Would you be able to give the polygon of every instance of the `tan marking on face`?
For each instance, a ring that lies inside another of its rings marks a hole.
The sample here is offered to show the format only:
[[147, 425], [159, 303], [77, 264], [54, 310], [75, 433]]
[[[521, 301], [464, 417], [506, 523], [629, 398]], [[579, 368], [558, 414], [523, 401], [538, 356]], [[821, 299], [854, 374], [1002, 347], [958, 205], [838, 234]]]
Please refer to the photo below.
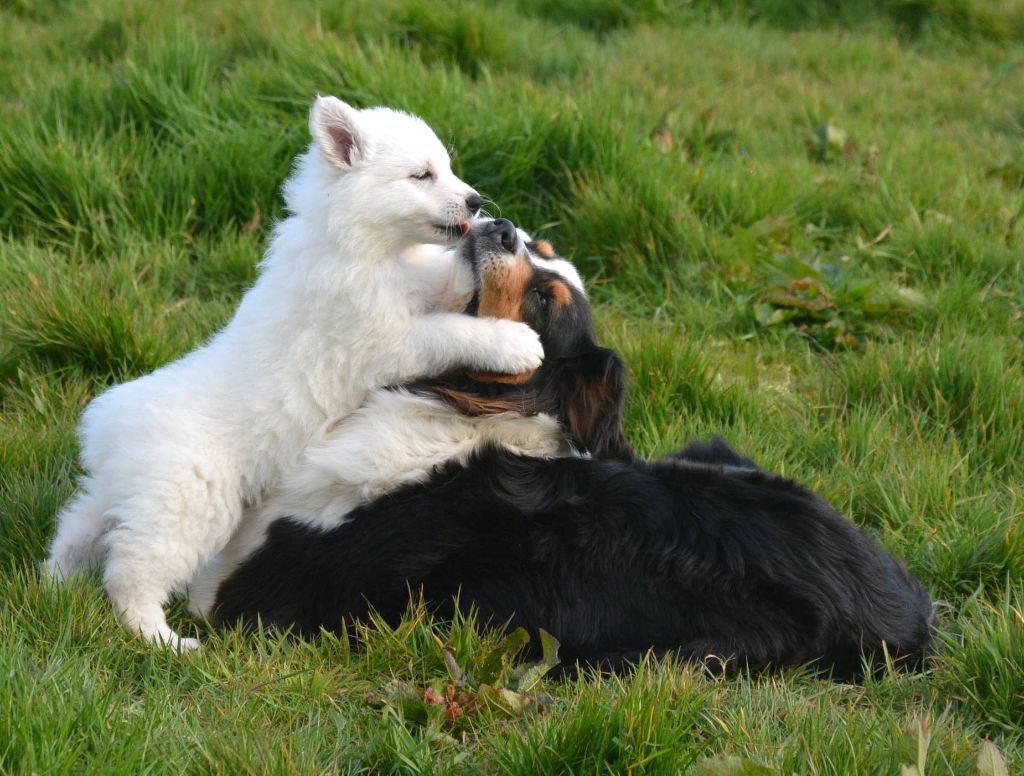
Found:
[[546, 258], [552, 259], [557, 255], [551, 243], [545, 240], [542, 240], [535, 243], [533, 247], [537, 253]]
[[[522, 253], [515, 255], [512, 261], [488, 263], [481, 268], [481, 281], [480, 299], [477, 315], [485, 317], [501, 318], [522, 322], [522, 310], [524, 298], [530, 286], [535, 270], [527, 255]], [[478, 371], [468, 373], [471, 378], [480, 381], [518, 385], [529, 381], [537, 370], [515, 375]]]
[[534, 272], [533, 266], [525, 256], [516, 255], [513, 261], [492, 262], [482, 267], [482, 285], [478, 315], [488, 317], [501, 318], [522, 322], [522, 306], [524, 297]]
[[566, 307], [572, 305], [572, 294], [565, 282], [558, 280], [554, 280], [549, 283], [546, 290], [551, 294], [554, 304], [559, 307]]

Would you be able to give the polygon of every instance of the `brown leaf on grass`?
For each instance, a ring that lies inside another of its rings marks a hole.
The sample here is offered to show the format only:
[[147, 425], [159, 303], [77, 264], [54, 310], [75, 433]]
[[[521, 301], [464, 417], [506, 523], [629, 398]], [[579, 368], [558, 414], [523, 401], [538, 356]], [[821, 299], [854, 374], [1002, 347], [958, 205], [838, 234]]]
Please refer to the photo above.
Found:
[[424, 703], [431, 705], [445, 705], [446, 699], [437, 690], [432, 687], [427, 687], [424, 692], [423, 699]]
[[982, 743], [978, 755], [975, 772], [976, 776], [1009, 776], [1009, 771], [1005, 761], [999, 750], [993, 742], [987, 740]]
[[450, 724], [461, 718], [464, 714], [462, 706], [458, 702], [454, 701], [447, 705], [444, 714], [444, 721]]
[[558, 641], [546, 631], [540, 631], [542, 657], [539, 661], [514, 665], [514, 659], [530, 641], [526, 629], [520, 628], [507, 635], [503, 641], [484, 655], [480, 663], [481, 676], [486, 676], [490, 681], [477, 681], [462, 669], [451, 648], [443, 648], [442, 653], [451, 681], [440, 688], [436, 685], [418, 687], [409, 682], [393, 679], [380, 690], [365, 697], [366, 703], [393, 708], [407, 721], [419, 724], [440, 720], [449, 725], [454, 725], [482, 706], [509, 716], [517, 717], [531, 711], [545, 712], [553, 703], [551, 697], [531, 690], [558, 662]]

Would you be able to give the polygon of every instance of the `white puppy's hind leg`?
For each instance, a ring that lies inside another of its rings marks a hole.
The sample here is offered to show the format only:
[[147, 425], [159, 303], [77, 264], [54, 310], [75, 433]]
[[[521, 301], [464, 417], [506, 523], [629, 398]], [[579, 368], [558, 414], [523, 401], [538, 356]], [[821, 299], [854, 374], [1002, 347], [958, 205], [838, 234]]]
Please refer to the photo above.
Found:
[[212, 616], [217, 593], [220, 585], [246, 558], [261, 546], [265, 539], [266, 531], [270, 523], [279, 513], [258, 508], [251, 508], [243, 513], [240, 525], [218, 554], [212, 558], [201, 568], [188, 585], [188, 609], [195, 616], [208, 618]]
[[84, 478], [80, 490], [58, 514], [56, 532], [43, 568], [45, 575], [60, 584], [78, 572], [88, 573], [97, 568], [102, 559], [104, 550], [101, 539], [110, 524], [107, 518], [105, 501], [91, 492], [89, 478]]
[[[226, 564], [223, 558], [223, 554], [218, 554], [208, 561], [197, 573], [189, 583], [187, 589], [187, 600], [188, 611], [194, 616], [200, 618], [210, 618], [212, 613], [220, 583], [228, 575], [225, 570]], [[222, 552], [227, 552], [230, 545], [230, 541], [228, 547]]]
[[193, 477], [185, 482], [164, 481], [162, 492], [132, 499], [118, 508], [124, 512], [124, 518], [106, 537], [108, 555], [103, 582], [113, 606], [127, 629], [180, 651], [199, 647], [199, 640], [180, 637], [168, 625], [163, 607], [174, 590], [182, 589], [206, 560], [221, 549], [238, 523], [241, 512], [240, 496], [221, 481], [212, 480], [193, 471]]

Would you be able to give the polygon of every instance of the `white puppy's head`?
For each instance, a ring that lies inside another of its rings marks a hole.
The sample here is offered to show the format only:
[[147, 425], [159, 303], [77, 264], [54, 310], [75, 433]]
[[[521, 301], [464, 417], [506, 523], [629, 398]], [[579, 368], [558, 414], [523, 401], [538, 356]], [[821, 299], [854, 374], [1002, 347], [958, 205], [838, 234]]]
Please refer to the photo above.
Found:
[[311, 109], [309, 122], [327, 185], [328, 217], [340, 230], [355, 228], [377, 234], [381, 240], [398, 248], [417, 243], [452, 243], [464, 234], [483, 201], [476, 191], [453, 174], [448, 153], [433, 131], [419, 118], [387, 108], [355, 109], [337, 98], [318, 96]]

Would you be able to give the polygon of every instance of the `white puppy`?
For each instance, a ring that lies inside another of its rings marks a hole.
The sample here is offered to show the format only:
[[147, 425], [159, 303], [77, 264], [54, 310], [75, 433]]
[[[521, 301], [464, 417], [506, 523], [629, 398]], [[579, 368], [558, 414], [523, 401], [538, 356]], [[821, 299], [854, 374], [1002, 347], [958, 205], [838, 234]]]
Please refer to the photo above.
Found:
[[[282, 516], [326, 531], [341, 525], [352, 510], [403, 486], [427, 480], [438, 467], [451, 463], [466, 463], [472, 455], [487, 446], [496, 446], [525, 456], [551, 458], [577, 454], [558, 419], [545, 412], [518, 412], [497, 407], [477, 414], [463, 413], [433, 393], [403, 388], [381, 388], [370, 393], [365, 404], [312, 442], [286, 472], [263, 503], [247, 510], [240, 527], [219, 555], [210, 561], [189, 585], [189, 609], [197, 615], [210, 617], [220, 583], [265, 543], [268, 528]], [[478, 222], [460, 250], [465, 267], [488, 260], [492, 273], [485, 281], [494, 293], [510, 296], [517, 289], [505, 288], [500, 268], [527, 263], [568, 284], [585, 300], [581, 277], [570, 262], [553, 256], [547, 243], [534, 244], [524, 232], [515, 233], [511, 222]], [[545, 246], [550, 252], [542, 255], [532, 249], [535, 244]], [[493, 315], [494, 311], [481, 308], [479, 313]]]
[[537, 369], [544, 355], [536, 333], [520, 322], [469, 317], [443, 310], [461, 292], [451, 284], [458, 267], [450, 252], [415, 249], [416, 244], [450, 242], [465, 232], [482, 199], [453, 173], [447, 151], [427, 125], [413, 116], [383, 108], [356, 110], [333, 97], [317, 98], [309, 118], [314, 142], [300, 158], [284, 192], [289, 216], [277, 225], [258, 278], [227, 326], [204, 346], [149, 375], [106, 391], [87, 406], [80, 429], [83, 476], [78, 493], [60, 514], [46, 569], [58, 579], [105, 562], [104, 585], [126, 627], [179, 649], [198, 646], [169, 629], [163, 608], [171, 593], [182, 588], [201, 564], [222, 548], [236, 528], [245, 506], [255, 504], [318, 431], [360, 407], [370, 389], [462, 367], [519, 374]]

